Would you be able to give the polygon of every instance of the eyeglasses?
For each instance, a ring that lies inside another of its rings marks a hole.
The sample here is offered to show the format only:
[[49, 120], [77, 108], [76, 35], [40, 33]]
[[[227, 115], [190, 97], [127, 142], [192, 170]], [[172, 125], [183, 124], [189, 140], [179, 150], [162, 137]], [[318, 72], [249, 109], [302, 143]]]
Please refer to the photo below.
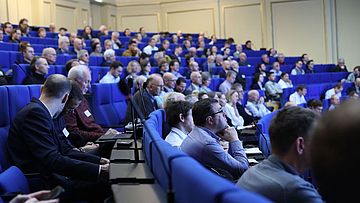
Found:
[[213, 113], [209, 115], [206, 116], [211, 116], [211, 117], [215, 116], [215, 115], [220, 113], [224, 113], [224, 111], [222, 107], [218, 112]]

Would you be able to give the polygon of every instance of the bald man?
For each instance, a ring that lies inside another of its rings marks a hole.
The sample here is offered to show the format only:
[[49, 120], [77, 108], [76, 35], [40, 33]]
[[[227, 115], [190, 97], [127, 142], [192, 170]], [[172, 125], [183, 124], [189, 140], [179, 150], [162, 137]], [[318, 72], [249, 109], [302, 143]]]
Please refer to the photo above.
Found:
[[[144, 116], [144, 117], [148, 117], [149, 114], [155, 110], [160, 108], [159, 107], [155, 99], [155, 97], [160, 95], [161, 91], [163, 90], [164, 84], [162, 77], [158, 74], [154, 74], [150, 75], [146, 82], [146, 87], [144, 90], [140, 90], [136, 92], [133, 98], [136, 103], [140, 109], [140, 110]], [[128, 105], [126, 115], [126, 123], [131, 122], [131, 105]]]
[[201, 87], [202, 81], [202, 77], [199, 71], [194, 71], [196, 72], [192, 72], [190, 76], [191, 82], [190, 86], [185, 90], [185, 95], [188, 95], [193, 93], [193, 91], [199, 91]]
[[256, 90], [250, 90], [248, 93], [248, 100], [246, 106], [247, 109], [249, 110], [253, 117], [259, 119], [268, 114], [271, 113], [269, 109], [264, 105], [264, 98], [259, 96], [259, 92]]
[[57, 65], [55, 64], [56, 62], [57, 54], [55, 49], [51, 47], [50, 47], [43, 49], [42, 53], [42, 57], [43, 57], [48, 61], [46, 62], [50, 65]]

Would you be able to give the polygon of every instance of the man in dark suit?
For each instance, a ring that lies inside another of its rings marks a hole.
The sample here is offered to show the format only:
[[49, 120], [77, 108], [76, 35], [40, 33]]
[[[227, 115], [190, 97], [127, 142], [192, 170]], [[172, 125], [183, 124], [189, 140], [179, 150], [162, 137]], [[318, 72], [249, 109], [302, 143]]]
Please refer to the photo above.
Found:
[[183, 51], [182, 47], [183, 46], [180, 45], [176, 46], [176, 47], [174, 51], [174, 55], [173, 53], [170, 57], [172, 60], [176, 60], [180, 65], [181, 67], [181, 55]]
[[[164, 86], [163, 79], [157, 74], [154, 74], [150, 75], [146, 82], [146, 88], [142, 90], [142, 89], [136, 92], [134, 96], [134, 100], [138, 106], [142, 114], [146, 117], [152, 112], [157, 109], [159, 108], [158, 104], [156, 103], [155, 96], [159, 96]], [[131, 108], [132, 104], [127, 106], [126, 119], [126, 123], [131, 122], [132, 118], [131, 117]]]
[[33, 98], [30, 103], [17, 113], [9, 132], [8, 143], [8, 150], [10, 161], [21, 169], [25, 173], [39, 173], [41, 180], [48, 189], [60, 185], [65, 189], [65, 193], [60, 198], [65, 202], [69, 202], [75, 200], [104, 200], [110, 191], [108, 184], [102, 179], [108, 173], [109, 165], [109, 160], [82, 152], [74, 148], [66, 142], [63, 136], [67, 136], [68, 132], [64, 129], [62, 135], [58, 134], [53, 120], [58, 116], [63, 109], [71, 89], [70, 81], [65, 76], [57, 74], [53, 74], [45, 81], [44, 85], [41, 89], [41, 94], [39, 99]]

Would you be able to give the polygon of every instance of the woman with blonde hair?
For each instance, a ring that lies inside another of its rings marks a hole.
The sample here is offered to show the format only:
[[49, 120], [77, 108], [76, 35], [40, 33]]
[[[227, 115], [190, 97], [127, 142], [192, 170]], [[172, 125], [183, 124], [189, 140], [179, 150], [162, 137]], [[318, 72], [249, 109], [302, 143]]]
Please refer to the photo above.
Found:
[[239, 113], [236, 105], [239, 100], [239, 96], [237, 91], [233, 90], [229, 90], [226, 95], [227, 102], [224, 107], [224, 111], [229, 119], [230, 119], [234, 127], [242, 127], [244, 124], [244, 120], [240, 115]]

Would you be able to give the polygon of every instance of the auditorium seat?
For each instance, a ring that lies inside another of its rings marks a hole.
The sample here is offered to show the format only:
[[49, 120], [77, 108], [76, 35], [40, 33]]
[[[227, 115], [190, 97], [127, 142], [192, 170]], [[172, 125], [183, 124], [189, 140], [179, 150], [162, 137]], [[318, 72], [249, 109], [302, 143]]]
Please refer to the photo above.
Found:
[[12, 193], [13, 194], [26, 194], [30, 192], [29, 185], [28, 181], [23, 173], [19, 168], [15, 166], [12, 166], [0, 173], [0, 194]]
[[259, 142], [258, 145], [261, 152], [262, 150], [263, 155], [266, 157], [268, 157], [271, 153], [271, 147], [269, 133], [269, 129], [272, 118], [278, 113], [278, 110], [275, 111], [270, 113], [261, 118], [257, 123], [258, 127], [256, 134], [258, 138]]
[[[14, 64], [12, 67], [13, 73], [12, 84], [15, 85], [19, 85], [23, 83], [23, 81], [28, 74], [30, 74], [31, 71], [30, 66], [29, 64], [19, 64], [21, 65]], [[49, 76], [47, 75], [55, 74], [55, 66], [51, 65], [49, 65], [48, 73], [45, 77]]]
[[92, 106], [92, 110], [96, 123], [103, 126], [112, 126], [120, 128], [124, 125], [124, 120], [125, 120], [127, 104], [124, 95], [120, 91], [117, 83], [111, 84], [92, 84], [92, 100], [91, 104]]

